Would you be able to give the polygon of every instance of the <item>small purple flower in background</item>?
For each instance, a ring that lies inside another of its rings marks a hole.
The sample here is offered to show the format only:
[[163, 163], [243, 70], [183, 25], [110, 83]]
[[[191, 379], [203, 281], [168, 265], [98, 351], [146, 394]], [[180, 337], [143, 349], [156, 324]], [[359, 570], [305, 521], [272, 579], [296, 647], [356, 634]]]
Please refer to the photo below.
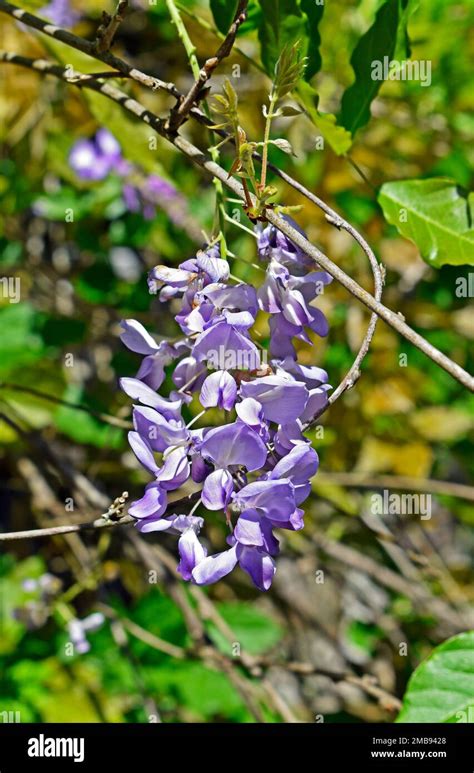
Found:
[[[266, 278], [258, 291], [244, 282], [233, 284], [227, 261], [222, 259], [216, 243], [176, 267], [156, 266], [150, 273], [148, 289], [162, 301], [181, 302], [175, 318], [183, 334], [178, 343], [157, 342], [136, 320], [122, 321], [122, 341], [128, 348], [144, 357], [136, 378], [121, 378], [121, 387], [134, 401], [133, 413], [134, 431], [129, 434], [129, 442], [138, 460], [152, 477], [142, 498], [133, 503], [129, 509], [140, 532], [164, 531], [178, 535], [179, 571], [184, 579], [200, 585], [214, 583], [239, 566], [262, 592], [269, 589], [276, 569], [275, 560], [280, 548], [274, 529], [302, 530], [304, 512], [300, 506], [311, 492], [311, 480], [317, 471], [320, 459], [304, 435], [305, 422], [326, 408], [328, 396], [328, 375], [321, 367], [301, 365], [296, 359], [295, 337], [311, 344], [307, 329], [325, 336], [328, 331], [326, 319], [313, 304], [331, 278], [314, 268], [281, 233], [269, 226], [258, 234], [259, 256], [267, 262]], [[228, 529], [228, 549], [210, 556], [199, 538], [206, 518], [193, 515], [198, 506], [222, 515], [222, 522]], [[271, 362], [262, 371], [260, 347], [251, 334], [259, 309], [269, 317]], [[169, 515], [169, 492], [194, 482], [193, 507], [188, 515]], [[209, 411], [224, 411], [225, 419], [221, 425], [194, 429], [191, 425]], [[174, 362], [173, 380], [177, 390], [164, 397], [155, 391], [164, 383], [164, 368]], [[204, 410], [187, 425], [183, 417], [182, 409], [196, 395]]]
[[120, 146], [111, 133], [101, 127], [91, 140], [79, 140], [72, 148], [69, 158], [69, 163], [78, 176], [86, 180], [102, 180], [112, 172], [122, 173], [127, 168], [122, 158]]
[[40, 14], [45, 17], [59, 27], [68, 28], [73, 27], [81, 17], [80, 13], [72, 7], [70, 0], [53, 0], [48, 4], [41, 9]]
[[138, 168], [124, 159], [119, 143], [107, 129], [100, 128], [92, 138], [78, 140], [71, 149], [69, 156], [69, 164], [79, 178], [89, 181], [101, 181], [113, 172], [123, 178], [122, 193], [125, 206], [128, 211], [141, 214], [146, 220], [153, 220], [157, 207], [166, 212], [172, 222], [183, 229], [194, 239], [201, 240], [201, 234], [189, 214], [186, 199], [170, 182], [156, 175], [144, 176]]
[[90, 649], [90, 644], [85, 634], [94, 632], [100, 628], [106, 620], [101, 613], [97, 612], [90, 615], [82, 620], [75, 618], [70, 621], [67, 626], [68, 634], [76, 652], [79, 654], [86, 654]]

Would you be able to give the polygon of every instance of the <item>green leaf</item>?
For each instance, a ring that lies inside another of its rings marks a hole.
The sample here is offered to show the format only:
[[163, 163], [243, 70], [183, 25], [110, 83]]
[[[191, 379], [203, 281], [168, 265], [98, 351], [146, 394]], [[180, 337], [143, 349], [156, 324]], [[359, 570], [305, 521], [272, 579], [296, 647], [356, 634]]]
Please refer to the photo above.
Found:
[[[0, 309], [0, 328], [2, 332], [0, 339], [0, 378], [4, 378], [10, 375], [13, 371], [34, 364], [44, 353], [44, 345], [40, 337], [36, 332], [35, 327], [36, 318], [34, 308], [27, 302], [17, 303], [12, 300], [10, 304]], [[12, 285], [16, 293], [20, 287], [20, 296], [22, 289], [20, 279], [18, 279], [19, 284]]]
[[0, 576], [0, 598], [2, 602], [0, 606], [0, 629], [2, 633], [0, 637], [0, 655], [13, 652], [16, 646], [21, 639], [25, 631], [25, 624], [16, 618], [15, 610], [22, 608], [31, 596], [23, 588], [22, 583], [28, 579], [37, 579], [45, 572], [44, 560], [38, 556], [31, 556], [26, 559], [13, 565], [12, 569], [7, 574]]
[[399, 25], [398, 29], [396, 46], [394, 54], [394, 58], [397, 60], [409, 59], [411, 55], [411, 45], [408, 32], [408, 22], [410, 17], [419, 6], [419, 0], [401, 0]]
[[355, 74], [355, 82], [343, 93], [341, 108], [341, 124], [354, 135], [357, 130], [368, 123], [371, 117], [370, 106], [384, 81], [372, 78], [374, 72], [373, 67], [374, 62], [383, 62], [385, 57], [392, 59], [395, 50], [399, 20], [399, 0], [387, 0], [377, 13], [373, 24], [359, 40], [354, 50], [350, 61]]
[[300, 82], [297, 91], [299, 101], [308, 116], [321, 135], [337, 155], [343, 155], [350, 149], [352, 142], [352, 135], [342, 126], [338, 125], [336, 117], [332, 114], [319, 112], [317, 108], [318, 104], [318, 97], [317, 93], [309, 83], [304, 82]]
[[415, 243], [425, 261], [436, 268], [445, 264], [454, 265], [474, 265], [474, 231], [473, 227], [474, 203], [473, 192], [466, 197], [454, 181], [448, 178], [431, 178], [424, 180], [409, 180], [386, 183], [381, 188], [378, 199], [388, 222], [394, 225], [401, 234]]
[[262, 11], [261, 21], [258, 33], [261, 46], [261, 56], [266, 72], [273, 78], [275, 66], [284, 47], [289, 44], [293, 44], [298, 40], [306, 39], [306, 18], [302, 14], [297, 0], [259, 0]]
[[[54, 417], [55, 424], [58, 430], [79, 444], [90, 444], [100, 448], [106, 447], [113, 448], [118, 448], [122, 445], [124, 433], [119, 429], [101, 421], [93, 415], [61, 404]], [[87, 404], [81, 390], [75, 386], [69, 386], [64, 395], [64, 399], [69, 402], [85, 405]]]
[[[281, 626], [270, 617], [245, 602], [223, 602], [217, 605], [220, 613], [236, 636], [236, 643], [240, 644], [241, 649], [248, 653], [257, 655], [266, 652], [278, 643], [282, 637], [283, 633]], [[211, 637], [222, 652], [232, 656], [232, 646], [212, 624], [209, 629]]]
[[234, 18], [239, 0], [210, 0], [210, 6], [216, 25], [220, 32], [226, 34]]
[[185, 661], [176, 661], [171, 667], [162, 666], [158, 668], [144, 666], [141, 670], [147, 687], [166, 697], [167, 702], [171, 708], [186, 712], [186, 716], [194, 720], [211, 720], [216, 717], [244, 721], [248, 720], [248, 713], [243, 705], [242, 700], [227, 676], [202, 664]]
[[308, 82], [314, 75], [318, 73], [321, 68], [322, 61], [320, 52], [321, 36], [318, 28], [324, 12], [324, 3], [319, 4], [314, 0], [301, 0], [301, 10], [307, 15], [307, 30], [308, 46], [306, 54], [307, 58], [307, 63], [304, 76]]
[[402, 723], [439, 723], [474, 722], [474, 630], [453, 637], [435, 649], [429, 658], [418, 667], [410, 678], [403, 702], [402, 709], [396, 721]]
[[291, 92], [298, 84], [304, 74], [306, 63], [306, 57], [301, 57], [301, 44], [299, 40], [292, 44], [286, 44], [279, 57], [275, 66], [275, 75], [272, 88], [271, 98], [278, 101]]

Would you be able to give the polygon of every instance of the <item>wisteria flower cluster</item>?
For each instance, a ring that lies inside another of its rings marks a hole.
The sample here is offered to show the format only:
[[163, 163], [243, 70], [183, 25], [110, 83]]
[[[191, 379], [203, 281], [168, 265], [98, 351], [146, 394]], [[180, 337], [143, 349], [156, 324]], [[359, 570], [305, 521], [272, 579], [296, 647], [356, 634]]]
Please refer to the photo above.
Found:
[[[183, 578], [199, 585], [214, 583], [232, 571], [237, 564], [248, 574], [259, 590], [267, 590], [272, 583], [279, 546], [274, 529], [300, 530], [303, 526], [302, 504], [310, 492], [310, 481], [318, 469], [318, 456], [303, 433], [306, 422], [326, 407], [329, 389], [327, 372], [318, 367], [299, 364], [294, 344], [296, 338], [311, 343], [310, 330], [324, 337], [329, 330], [323, 313], [312, 304], [332, 278], [323, 271], [315, 271], [295, 245], [271, 225], [258, 232], [258, 255], [266, 265], [265, 280], [259, 289], [230, 277], [228, 262], [221, 257], [218, 245], [210, 246], [176, 268], [156, 266], [149, 275], [149, 288], [161, 301], [178, 300], [180, 307], [175, 318], [184, 336], [177, 341], [156, 341], [138, 321], [123, 320], [122, 343], [144, 357], [135, 378], [121, 378], [121, 388], [134, 400], [133, 413], [134, 430], [129, 435], [130, 446], [141, 464], [153, 477], [142, 497], [128, 508], [141, 533], [164, 531], [179, 535], [179, 571]], [[199, 537], [205, 518], [194, 514], [199, 507], [220, 513], [228, 529], [228, 549], [210, 556]], [[197, 502], [189, 513], [169, 513], [169, 495], [191, 481], [195, 485]], [[258, 311], [269, 314], [270, 356], [268, 363], [252, 332]], [[211, 408], [223, 411], [222, 425], [195, 429], [195, 421]], [[181, 412], [197, 394], [204, 411], [187, 425]], [[166, 396], [159, 393], [171, 364], [174, 389]]]

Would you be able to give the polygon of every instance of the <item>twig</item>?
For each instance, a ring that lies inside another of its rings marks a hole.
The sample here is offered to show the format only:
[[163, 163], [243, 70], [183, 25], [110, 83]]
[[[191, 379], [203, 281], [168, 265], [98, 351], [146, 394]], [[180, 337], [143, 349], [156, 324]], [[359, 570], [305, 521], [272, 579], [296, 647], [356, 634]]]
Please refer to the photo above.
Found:
[[313, 542], [321, 548], [327, 555], [372, 577], [382, 585], [411, 599], [416, 606], [429, 609], [454, 631], [461, 630], [459, 615], [455, 612], [439, 598], [434, 597], [425, 586], [413, 582], [400, 575], [393, 570], [379, 564], [373, 559], [348, 546], [335, 541], [320, 534], [314, 534], [311, 538]]
[[118, 526], [127, 525], [135, 521], [131, 516], [125, 515], [120, 520], [114, 521], [108, 521], [101, 517], [91, 522], [76, 524], [71, 524], [31, 530], [12, 532], [0, 533], [0, 542], [5, 541], [13, 541], [23, 539], [32, 539], [72, 533], [77, 532], [96, 530]]
[[378, 489], [382, 488], [426, 492], [437, 495], [451, 496], [470, 501], [474, 501], [474, 488], [468, 485], [447, 481], [424, 479], [406, 476], [379, 475], [375, 477], [371, 477], [364, 473], [351, 472], [347, 473], [334, 473], [324, 472], [318, 474], [317, 483], [323, 485], [327, 483], [356, 488]]
[[0, 11], [27, 25], [84, 53], [106, 64], [145, 86], [155, 90], [164, 90], [179, 99], [180, 93], [173, 84], [167, 83], [158, 78], [144, 73], [108, 51], [102, 52], [97, 51], [95, 43], [78, 36], [32, 14], [4, 0], [0, 0]]
[[102, 12], [102, 18], [101, 25], [98, 29], [95, 44], [96, 51], [100, 53], [109, 51], [113, 43], [116, 34], [123, 20], [128, 7], [128, 0], [119, 0], [115, 13], [111, 16], [105, 11]]
[[[423, 338], [405, 323], [403, 317], [389, 309], [373, 297], [308, 240], [279, 214], [268, 208], [267, 213], [267, 220], [275, 226], [309, 257], [330, 274], [354, 296], [415, 346], [469, 390], [474, 392], [474, 377]], [[153, 128], [196, 164], [218, 179], [245, 202], [245, 195], [241, 183], [229, 176], [225, 170], [182, 136], [171, 136], [166, 129], [165, 122], [137, 101], [108, 83], [90, 80], [86, 82], [79, 82], [73, 85], [94, 90], [123, 106], [128, 111]], [[12, 54], [1, 54], [0, 59], [35, 69], [35, 60]], [[47, 72], [63, 79], [64, 69], [51, 64]], [[4, 1], [0, 0], [0, 9]]]
[[175, 132], [179, 127], [187, 118], [193, 106], [196, 106], [205, 94], [205, 86], [215, 70], [223, 60], [230, 55], [240, 26], [245, 21], [247, 12], [248, 0], [240, 0], [231, 25], [225, 38], [214, 56], [207, 59], [198, 73], [194, 83], [189, 91], [178, 104], [176, 108], [171, 111], [167, 127], [170, 132]]
[[380, 705], [384, 708], [390, 711], [399, 711], [402, 705], [401, 701], [396, 697], [379, 686], [375, 677], [369, 674], [358, 676], [349, 672], [334, 672], [316, 667], [309, 663], [303, 663], [291, 662], [283, 666], [288, 670], [294, 673], [304, 675], [318, 675], [325, 676], [337, 682], [345, 682], [356, 686], [363, 690], [368, 694], [376, 698]]
[[167, 588], [171, 597], [181, 610], [189, 633], [194, 644], [191, 654], [201, 658], [215, 668], [225, 673], [236, 688], [253, 716], [259, 722], [265, 721], [259, 705], [255, 700], [253, 694], [253, 684], [244, 678], [236, 668], [238, 664], [221, 653], [213, 647], [206, 644], [206, 633], [201, 617], [190, 603], [187, 594], [182, 586], [180, 576], [177, 572], [175, 561], [162, 546], [150, 545], [139, 538], [136, 533], [130, 533], [129, 537], [145, 565], [150, 569], [155, 570], [157, 561], [165, 567], [167, 579]]
[[103, 603], [99, 603], [96, 607], [99, 612], [100, 610], [103, 614], [111, 619], [118, 619], [126, 630], [133, 636], [152, 648], [178, 659], [184, 659], [187, 654], [185, 649], [160, 638], [140, 626], [130, 619], [123, 617], [113, 608]]

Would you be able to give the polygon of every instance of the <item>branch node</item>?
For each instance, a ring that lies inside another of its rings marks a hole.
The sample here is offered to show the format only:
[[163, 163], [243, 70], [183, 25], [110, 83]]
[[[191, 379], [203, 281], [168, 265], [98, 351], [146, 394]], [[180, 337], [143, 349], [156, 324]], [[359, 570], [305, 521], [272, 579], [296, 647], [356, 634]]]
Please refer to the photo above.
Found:
[[96, 39], [94, 44], [97, 52], [102, 53], [108, 52], [112, 45], [116, 34], [120, 25], [124, 19], [125, 14], [128, 7], [128, 0], [119, 0], [116, 11], [112, 17], [107, 11], [102, 11], [101, 23], [96, 34]]

